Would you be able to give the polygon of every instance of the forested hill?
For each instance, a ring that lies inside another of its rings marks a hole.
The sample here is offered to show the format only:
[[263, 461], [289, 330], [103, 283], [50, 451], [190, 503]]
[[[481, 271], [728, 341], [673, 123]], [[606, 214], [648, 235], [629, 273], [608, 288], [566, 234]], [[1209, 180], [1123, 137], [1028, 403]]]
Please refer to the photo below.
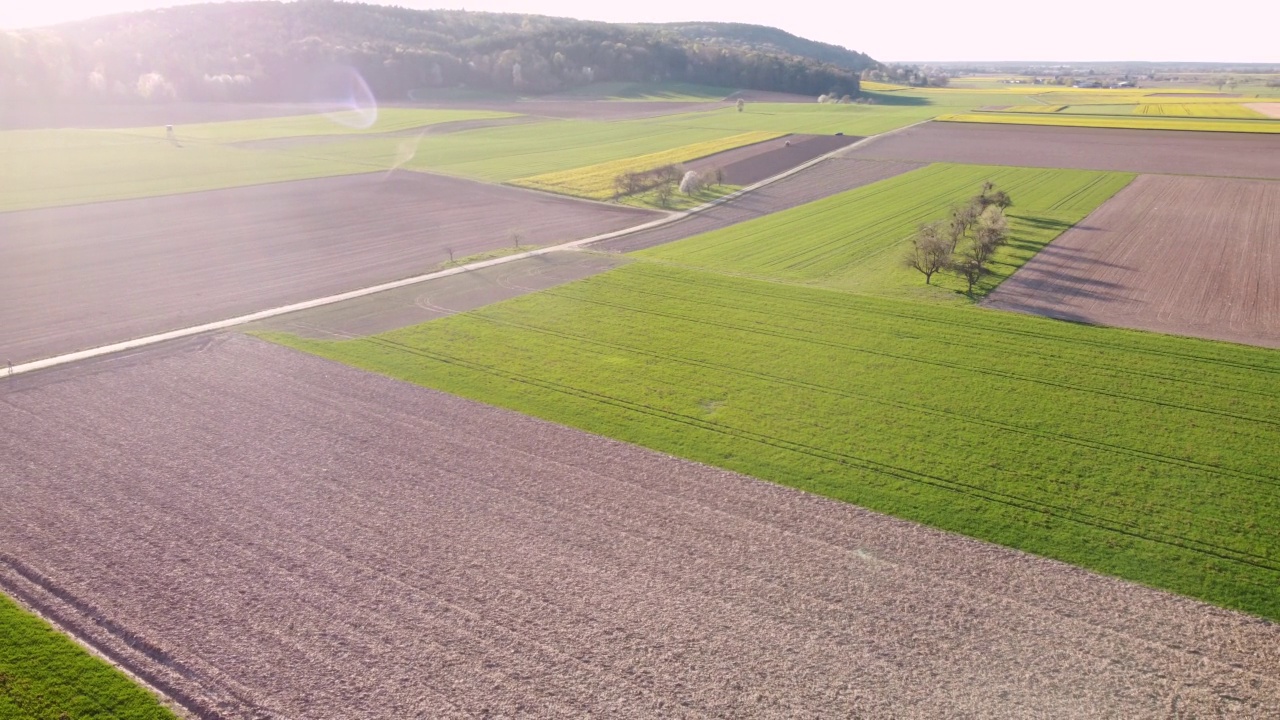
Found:
[[[712, 23], [676, 26], [611, 24], [532, 15], [420, 10], [320, 0], [292, 2], [253, 2], [194, 5], [104, 17], [42, 29], [0, 33], [0, 103], [24, 100], [230, 100], [279, 101], [315, 99], [314, 79], [328, 67], [355, 68], [381, 100], [400, 100], [416, 90], [457, 87], [528, 94], [552, 93], [598, 82], [681, 82], [724, 87], [809, 94], [857, 94], [859, 70], [876, 63], [865, 56], [804, 40], [770, 28]], [[802, 57], [794, 52], [823, 47], [823, 57]]]
[[836, 45], [814, 41], [799, 37], [773, 27], [735, 23], [702, 22], [698, 23], [671, 23], [645, 26], [675, 33], [695, 42], [714, 44], [751, 51], [802, 57], [859, 72], [865, 69], [879, 67], [878, 63], [867, 55]]

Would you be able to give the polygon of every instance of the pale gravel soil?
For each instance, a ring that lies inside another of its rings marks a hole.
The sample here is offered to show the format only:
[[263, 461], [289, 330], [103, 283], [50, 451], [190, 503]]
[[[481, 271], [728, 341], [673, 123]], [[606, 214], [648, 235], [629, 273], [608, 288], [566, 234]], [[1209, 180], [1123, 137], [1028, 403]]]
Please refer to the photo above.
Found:
[[1264, 102], [1260, 103], [1254, 103], [1246, 104], [1246, 107], [1250, 108], [1270, 117], [1280, 119], [1280, 102]]
[[1048, 245], [987, 297], [986, 306], [1077, 321], [1280, 348], [1280, 188], [1278, 181], [1145, 175], [1139, 177], [1084, 220]]
[[1280, 626], [1196, 602], [366, 373], [241, 336], [223, 336], [0, 383], [0, 497], [21, 500], [0, 503], [0, 583], [210, 717], [368, 718], [519, 717], [1273, 718], [1280, 715]]

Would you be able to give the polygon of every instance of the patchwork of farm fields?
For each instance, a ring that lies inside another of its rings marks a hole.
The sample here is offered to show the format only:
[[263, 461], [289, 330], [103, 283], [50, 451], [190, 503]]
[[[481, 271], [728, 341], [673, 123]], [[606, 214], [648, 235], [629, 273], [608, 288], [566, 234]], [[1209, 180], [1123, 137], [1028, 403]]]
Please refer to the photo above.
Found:
[[184, 703], [197, 716], [225, 718], [590, 717], [996, 717], [1010, 712], [1057, 718], [1165, 718], [1171, 698], [1196, 717], [1280, 713], [1280, 626], [1056, 563], [339, 365], [248, 338], [231, 336], [163, 348], [81, 369], [24, 377], [0, 388], [0, 454], [25, 471], [0, 474], [0, 494], [24, 501], [0, 504], [0, 582]]
[[996, 290], [989, 306], [1074, 320], [1240, 342], [1280, 348], [1280, 210], [1280, 182], [1272, 181], [1144, 175], [1094, 213], [1086, 227], [1072, 228]]
[[551, 245], [640, 224], [659, 217], [654, 213], [427, 174], [398, 172], [358, 175], [72, 207], [0, 214], [0, 348], [0, 360], [34, 360], [242, 315], [429, 272], [450, 259], [513, 246], [516, 241], [528, 246]]
[[[1269, 349], [1050, 320], [1027, 313], [1279, 347], [1280, 123], [1224, 97], [1109, 92], [877, 88], [871, 105], [765, 102], [692, 104], [714, 91], [639, 87], [612, 88], [639, 102], [495, 101], [482, 107], [386, 108], [369, 128], [321, 115], [125, 129], [0, 131], [0, 360], [23, 362], [413, 276], [474, 253], [553, 244], [645, 223], [657, 214], [494, 185], [504, 183], [605, 201], [621, 171], [727, 162], [750, 183], [855, 140], [940, 116], [946, 119], [879, 138], [749, 194], [598, 246], [632, 256], [561, 252], [253, 327], [262, 338], [206, 337], [0, 382], [0, 495], [24, 500], [0, 506], [0, 586], [196, 712], [223, 717], [374, 717], [644, 713], [649, 715], [938, 717], [949, 714], [1143, 717], [1280, 715], [1280, 627], [1156, 589], [1280, 621], [1280, 355]], [[0, 717], [167, 717], [151, 696], [0, 597]], [[991, 182], [1011, 195], [1010, 238], [975, 291], [990, 307], [974, 308], [957, 278], [941, 272], [930, 286], [900, 264], [909, 236]], [[799, 150], [776, 138], [814, 132]]]
[[632, 172], [644, 172], [669, 165], [677, 165], [736, 148], [753, 145], [779, 137], [778, 133], [766, 132], [751, 132], [662, 151], [599, 164], [524, 178], [513, 181], [513, 185], [599, 200], [607, 200], [614, 196], [616, 189], [615, 180], [621, 175]]
[[1174, 174], [1280, 179], [1280, 135], [1232, 133], [1178, 132], [967, 123], [935, 123], [909, 128], [891, 136], [877, 138], [850, 151], [849, 157], [918, 162], [944, 162]]
[[1060, 323], [1036, 318], [841, 294], [639, 263], [573, 284], [404, 330], [350, 341], [317, 341], [276, 335], [273, 339], [364, 368], [679, 455], [1273, 618], [1280, 616], [1280, 536], [1263, 530], [1280, 526], [1280, 429], [1273, 412], [1280, 395], [1280, 358], [1270, 351]]
[[[1016, 204], [1009, 210], [1011, 243], [998, 254], [980, 291], [999, 283], [1062, 231], [1076, 223], [1132, 179], [1131, 175], [1119, 173], [937, 164], [797, 208], [645, 251], [643, 257], [686, 266], [863, 292], [922, 291], [922, 276], [900, 266], [905, 245], [919, 225], [945, 218], [949, 208], [976, 195], [986, 180], [1009, 193]], [[963, 281], [935, 275], [939, 288], [964, 289]]]

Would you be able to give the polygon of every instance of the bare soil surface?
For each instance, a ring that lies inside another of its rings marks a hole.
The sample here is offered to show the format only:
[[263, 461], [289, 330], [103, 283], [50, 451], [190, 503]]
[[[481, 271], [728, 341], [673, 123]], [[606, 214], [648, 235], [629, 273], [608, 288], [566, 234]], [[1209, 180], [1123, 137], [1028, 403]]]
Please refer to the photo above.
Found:
[[1247, 107], [1270, 117], [1280, 119], [1280, 102], [1265, 102], [1263, 103], [1251, 103], [1244, 105]]
[[795, 174], [707, 210], [662, 226], [593, 244], [592, 249], [623, 253], [636, 251], [693, 236], [801, 205], [923, 167], [923, 163], [853, 159], [837, 157], [825, 160]]
[[0, 392], [0, 496], [18, 500], [0, 503], [0, 584], [207, 718], [587, 717], [892, 718], [1268, 718], [1280, 715], [1280, 626], [1251, 617], [378, 376], [241, 336], [227, 335], [50, 373], [14, 378]]
[[1066, 319], [1280, 348], [1280, 182], [1253, 180], [1159, 176], [1141, 176], [1079, 224], [1049, 244], [987, 298], [986, 306]]
[[1051, 127], [970, 123], [931, 122], [868, 142], [850, 151], [850, 157], [928, 162], [947, 162], [1177, 174], [1280, 179], [1280, 135], [1210, 132]]
[[444, 277], [335, 304], [284, 315], [246, 328], [286, 331], [299, 336], [331, 339], [370, 335], [413, 325], [587, 277], [629, 262], [618, 255], [572, 250], [544, 254]]
[[749, 186], [862, 139], [854, 136], [816, 135], [790, 135], [784, 137], [722, 152], [684, 164], [687, 168], [701, 172], [718, 169], [723, 170], [725, 183], [740, 186]]
[[0, 214], [0, 359], [18, 363], [209, 322], [424, 273], [449, 259], [448, 247], [457, 258], [512, 245], [515, 232], [523, 245], [546, 246], [633, 226], [658, 217], [657, 213], [439, 176], [401, 171], [320, 179], [124, 201]]

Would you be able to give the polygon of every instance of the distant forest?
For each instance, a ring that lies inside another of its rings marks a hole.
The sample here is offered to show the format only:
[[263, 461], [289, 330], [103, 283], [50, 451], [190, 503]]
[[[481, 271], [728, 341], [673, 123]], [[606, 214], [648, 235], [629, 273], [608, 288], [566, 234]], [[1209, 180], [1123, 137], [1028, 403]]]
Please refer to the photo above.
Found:
[[0, 33], [0, 101], [301, 101], [317, 99], [315, 83], [326, 68], [349, 67], [359, 72], [380, 100], [405, 100], [411, 92], [434, 88], [463, 88], [544, 95], [598, 82], [672, 82], [813, 95], [857, 95], [860, 71], [879, 66], [872, 58], [840, 47], [809, 41], [773, 28], [738, 24], [622, 25], [532, 15], [418, 10], [322, 0], [303, 0], [294, 3], [258, 2], [196, 5], [117, 15], [41, 29]]

